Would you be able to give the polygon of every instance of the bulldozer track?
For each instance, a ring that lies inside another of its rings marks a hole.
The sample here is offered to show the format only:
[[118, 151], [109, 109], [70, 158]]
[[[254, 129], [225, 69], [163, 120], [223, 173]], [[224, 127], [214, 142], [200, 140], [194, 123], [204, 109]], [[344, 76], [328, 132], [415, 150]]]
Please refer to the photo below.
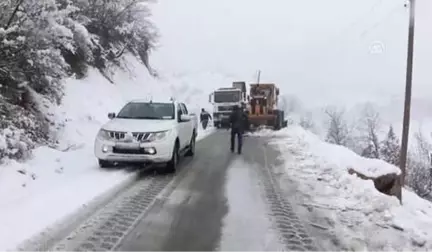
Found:
[[[282, 194], [277, 181], [275, 180], [275, 176], [268, 164], [267, 160], [265, 160], [265, 167], [261, 168], [259, 172], [262, 178], [264, 192], [273, 222], [279, 232], [281, 241], [285, 246], [286, 249], [292, 251], [317, 251], [319, 250], [315, 242], [308, 233], [302, 222], [298, 217], [290, 203]], [[262, 147], [264, 154], [264, 158], [267, 159], [266, 149]]]

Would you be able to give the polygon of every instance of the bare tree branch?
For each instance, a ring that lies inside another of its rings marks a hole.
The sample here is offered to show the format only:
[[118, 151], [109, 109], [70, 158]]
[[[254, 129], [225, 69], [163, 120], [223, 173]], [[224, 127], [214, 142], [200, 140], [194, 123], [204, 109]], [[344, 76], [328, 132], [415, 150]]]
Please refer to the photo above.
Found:
[[9, 19], [8, 20], [8, 21], [5, 27], [4, 26], [5, 30], [9, 28], [12, 23], [15, 16], [18, 11], [24, 0], [19, 0], [19, 1], [16, 6]]

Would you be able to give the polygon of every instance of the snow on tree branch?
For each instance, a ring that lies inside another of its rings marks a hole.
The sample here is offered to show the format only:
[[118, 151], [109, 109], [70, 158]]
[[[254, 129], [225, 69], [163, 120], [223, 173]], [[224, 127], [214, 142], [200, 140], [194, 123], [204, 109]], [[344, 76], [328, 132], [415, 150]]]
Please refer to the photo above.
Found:
[[[30, 149], [36, 143], [50, 139], [46, 133], [49, 122], [35, 104], [34, 95], [40, 95], [50, 103], [59, 103], [63, 95], [62, 79], [73, 74], [79, 78], [85, 76], [88, 65], [94, 66], [100, 69], [104, 76], [108, 76], [105, 71], [110, 64], [119, 64], [125, 51], [131, 52], [142, 60], [151, 71], [148, 55], [157, 41], [157, 30], [149, 20], [150, 12], [147, 0], [2, 0], [0, 4], [0, 114], [1, 120], [0, 131], [0, 141], [9, 142], [8, 149], [12, 148], [12, 143], [23, 143]], [[0, 148], [0, 160], [5, 156], [18, 157]], [[5, 134], [7, 129], [20, 134]], [[26, 149], [21, 144], [20, 150]], [[9, 113], [14, 110], [14, 114]]]
[[428, 141], [426, 137], [423, 133], [421, 127], [415, 135], [415, 149], [408, 154], [410, 154], [407, 163], [407, 184], [414, 189], [414, 190], [420, 197], [424, 197], [431, 194], [432, 190], [432, 168], [430, 158], [430, 154], [432, 150], [432, 145]]
[[380, 142], [378, 137], [379, 133], [380, 123], [380, 115], [373, 106], [368, 102], [364, 107], [362, 113], [362, 118], [360, 121], [360, 125], [359, 129], [363, 134], [362, 139], [365, 143], [365, 147], [362, 152], [361, 155], [365, 157], [372, 158], [380, 158]]
[[346, 146], [348, 141], [348, 134], [349, 136], [347, 124], [345, 118], [344, 119], [345, 111], [343, 110], [337, 110], [339, 109], [329, 107], [325, 109], [325, 113], [327, 114], [328, 118], [328, 129], [326, 139], [327, 142], [334, 143], [334, 144]]

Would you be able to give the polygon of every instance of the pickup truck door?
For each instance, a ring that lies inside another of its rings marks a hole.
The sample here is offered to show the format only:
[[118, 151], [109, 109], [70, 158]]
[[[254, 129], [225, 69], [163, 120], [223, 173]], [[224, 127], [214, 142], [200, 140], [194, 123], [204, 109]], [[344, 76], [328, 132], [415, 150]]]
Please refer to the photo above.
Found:
[[[194, 123], [191, 117], [191, 121], [187, 122], [185, 126], [185, 132], [187, 140], [186, 144], [187, 146], [190, 142], [190, 138], [191, 139], [194, 126]], [[189, 111], [187, 109], [186, 105], [183, 103], [181, 103], [181, 105], [185, 114], [189, 116], [190, 116]]]
[[177, 110], [178, 120], [178, 131], [180, 142], [180, 149], [181, 149], [185, 148], [188, 142], [186, 129], [189, 122], [181, 122], [180, 119], [181, 115], [185, 114], [184, 110], [181, 105], [182, 104], [178, 104]]

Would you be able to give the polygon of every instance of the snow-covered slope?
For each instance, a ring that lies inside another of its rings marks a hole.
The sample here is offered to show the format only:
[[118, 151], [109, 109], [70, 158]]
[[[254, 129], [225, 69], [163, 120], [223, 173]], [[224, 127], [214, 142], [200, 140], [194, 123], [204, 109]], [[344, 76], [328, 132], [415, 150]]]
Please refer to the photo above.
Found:
[[[79, 80], [72, 78], [65, 80], [65, 96], [60, 107], [47, 108], [49, 112], [57, 123], [62, 123], [66, 126], [56, 133], [59, 141], [57, 148], [44, 146], [34, 150], [32, 159], [24, 163], [20, 163], [11, 160], [0, 166], [0, 249], [6, 249], [11, 248], [23, 240], [39, 232], [44, 228], [72, 213], [103, 193], [134, 178], [134, 174], [127, 171], [117, 170], [108, 171], [99, 169], [96, 158], [93, 153], [93, 141], [101, 125], [108, 121], [107, 112], [117, 112], [128, 100], [146, 97], [150, 95], [167, 97], [174, 95], [191, 103], [193, 112], [199, 113], [199, 108], [206, 104], [206, 95], [192, 88], [196, 82], [161, 80], [152, 78], [143, 64], [134, 57], [127, 55], [123, 69], [114, 70], [113, 85], [95, 69], [90, 69], [86, 78]], [[203, 138], [207, 135], [210, 131], [200, 131], [199, 138]]]
[[[284, 165], [280, 167], [274, 167], [276, 173], [288, 175], [281, 176], [282, 184], [286, 186], [287, 194], [291, 197], [295, 196], [298, 203], [309, 209], [300, 211], [304, 214], [313, 212], [318, 218], [314, 224], [327, 232], [331, 232], [340, 240], [342, 248], [348, 250], [418, 250], [432, 250], [432, 203], [422, 199], [412, 192], [406, 189], [403, 190], [403, 205], [400, 205], [398, 199], [380, 193], [376, 190], [372, 181], [366, 181], [348, 173], [348, 169], [353, 168], [371, 177], [392, 172], [401, 172], [398, 168], [379, 160], [362, 158], [346, 148], [321, 141], [317, 136], [297, 126], [293, 126], [278, 132], [265, 131], [254, 134], [259, 136], [272, 137], [271, 144], [277, 146], [284, 155]], [[307, 215], [308, 220], [313, 221], [313, 217]], [[293, 190], [297, 191], [293, 194]]]

